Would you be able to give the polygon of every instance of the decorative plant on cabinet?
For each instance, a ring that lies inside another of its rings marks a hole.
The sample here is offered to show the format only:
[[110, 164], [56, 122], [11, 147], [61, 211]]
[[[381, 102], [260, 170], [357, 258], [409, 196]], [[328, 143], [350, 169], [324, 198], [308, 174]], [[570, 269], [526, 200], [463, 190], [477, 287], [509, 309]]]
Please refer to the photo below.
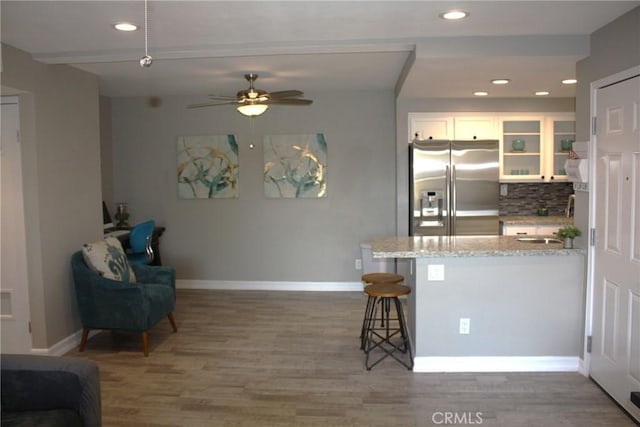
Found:
[[559, 237], [564, 239], [564, 248], [569, 249], [573, 249], [573, 239], [576, 237], [581, 236], [581, 230], [577, 227], [573, 225], [571, 225], [560, 228], [557, 233]]

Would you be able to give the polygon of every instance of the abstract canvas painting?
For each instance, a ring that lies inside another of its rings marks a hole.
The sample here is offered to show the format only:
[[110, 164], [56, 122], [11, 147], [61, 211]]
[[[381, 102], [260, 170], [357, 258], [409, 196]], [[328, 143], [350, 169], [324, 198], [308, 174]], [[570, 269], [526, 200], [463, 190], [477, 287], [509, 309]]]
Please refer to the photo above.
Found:
[[238, 198], [238, 179], [239, 175], [238, 148], [234, 135], [206, 135], [204, 136], [186, 136], [178, 137], [177, 146], [177, 166], [178, 198], [185, 199]]
[[285, 135], [268, 135], [264, 137], [264, 188], [265, 196], [269, 198], [320, 198], [327, 197], [327, 145], [323, 133], [315, 134]]

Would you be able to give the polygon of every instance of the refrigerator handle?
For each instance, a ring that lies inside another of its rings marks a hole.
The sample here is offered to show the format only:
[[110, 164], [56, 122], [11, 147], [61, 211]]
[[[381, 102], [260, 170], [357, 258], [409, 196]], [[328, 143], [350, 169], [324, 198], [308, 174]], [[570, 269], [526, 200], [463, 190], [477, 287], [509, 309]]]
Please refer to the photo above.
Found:
[[450, 187], [451, 185], [451, 212], [450, 216], [451, 226], [451, 230], [450, 235], [454, 236], [456, 233], [455, 229], [456, 221], [457, 194], [456, 193], [456, 166], [452, 165], [451, 182]]
[[446, 214], [443, 219], [444, 223], [444, 229], [445, 235], [451, 235], [451, 196], [452, 192], [451, 191], [450, 167], [447, 164], [445, 174], [445, 186], [446, 184], [445, 194], [446, 200], [444, 204], [444, 208], [446, 209]]

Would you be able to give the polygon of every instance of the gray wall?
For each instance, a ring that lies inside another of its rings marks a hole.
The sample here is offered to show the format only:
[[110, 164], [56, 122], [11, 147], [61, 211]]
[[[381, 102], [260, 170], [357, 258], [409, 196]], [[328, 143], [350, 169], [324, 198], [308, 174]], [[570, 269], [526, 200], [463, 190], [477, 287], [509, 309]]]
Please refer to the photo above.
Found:
[[[202, 97], [163, 97], [160, 107], [151, 108], [143, 98], [112, 98], [113, 148], [115, 202], [128, 202], [131, 215], [130, 224], [153, 218], [167, 229], [160, 242], [163, 263], [176, 266], [178, 279], [229, 281], [357, 282], [361, 273], [355, 270], [354, 261], [360, 257], [359, 244], [375, 236], [393, 235], [395, 231], [395, 117], [393, 92], [374, 92], [305, 94], [315, 101], [310, 107], [275, 106], [253, 121], [241, 115], [231, 106], [192, 110], [184, 108], [189, 103], [202, 102]], [[269, 134], [295, 134], [324, 132], [328, 146], [328, 197], [323, 199], [268, 199], [264, 198], [262, 136]], [[235, 134], [239, 145], [239, 199], [181, 200], [177, 198], [176, 169], [176, 142], [177, 136]], [[255, 141], [255, 149], [249, 149], [250, 141]]]
[[71, 254], [80, 248], [82, 242], [101, 238], [100, 205], [101, 189], [99, 138], [98, 79], [93, 75], [67, 66], [43, 64], [32, 60], [30, 55], [3, 44], [2, 49], [3, 72], [1, 76], [3, 88], [20, 93], [20, 109], [23, 177], [29, 290], [33, 348], [47, 348], [76, 332], [80, 327], [69, 263]]

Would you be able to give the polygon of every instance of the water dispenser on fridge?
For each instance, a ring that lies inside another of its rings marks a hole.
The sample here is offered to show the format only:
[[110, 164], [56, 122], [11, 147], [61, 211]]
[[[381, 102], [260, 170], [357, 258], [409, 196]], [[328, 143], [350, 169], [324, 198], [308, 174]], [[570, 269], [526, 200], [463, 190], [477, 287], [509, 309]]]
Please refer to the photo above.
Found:
[[444, 191], [423, 191], [421, 195], [419, 227], [443, 227]]

